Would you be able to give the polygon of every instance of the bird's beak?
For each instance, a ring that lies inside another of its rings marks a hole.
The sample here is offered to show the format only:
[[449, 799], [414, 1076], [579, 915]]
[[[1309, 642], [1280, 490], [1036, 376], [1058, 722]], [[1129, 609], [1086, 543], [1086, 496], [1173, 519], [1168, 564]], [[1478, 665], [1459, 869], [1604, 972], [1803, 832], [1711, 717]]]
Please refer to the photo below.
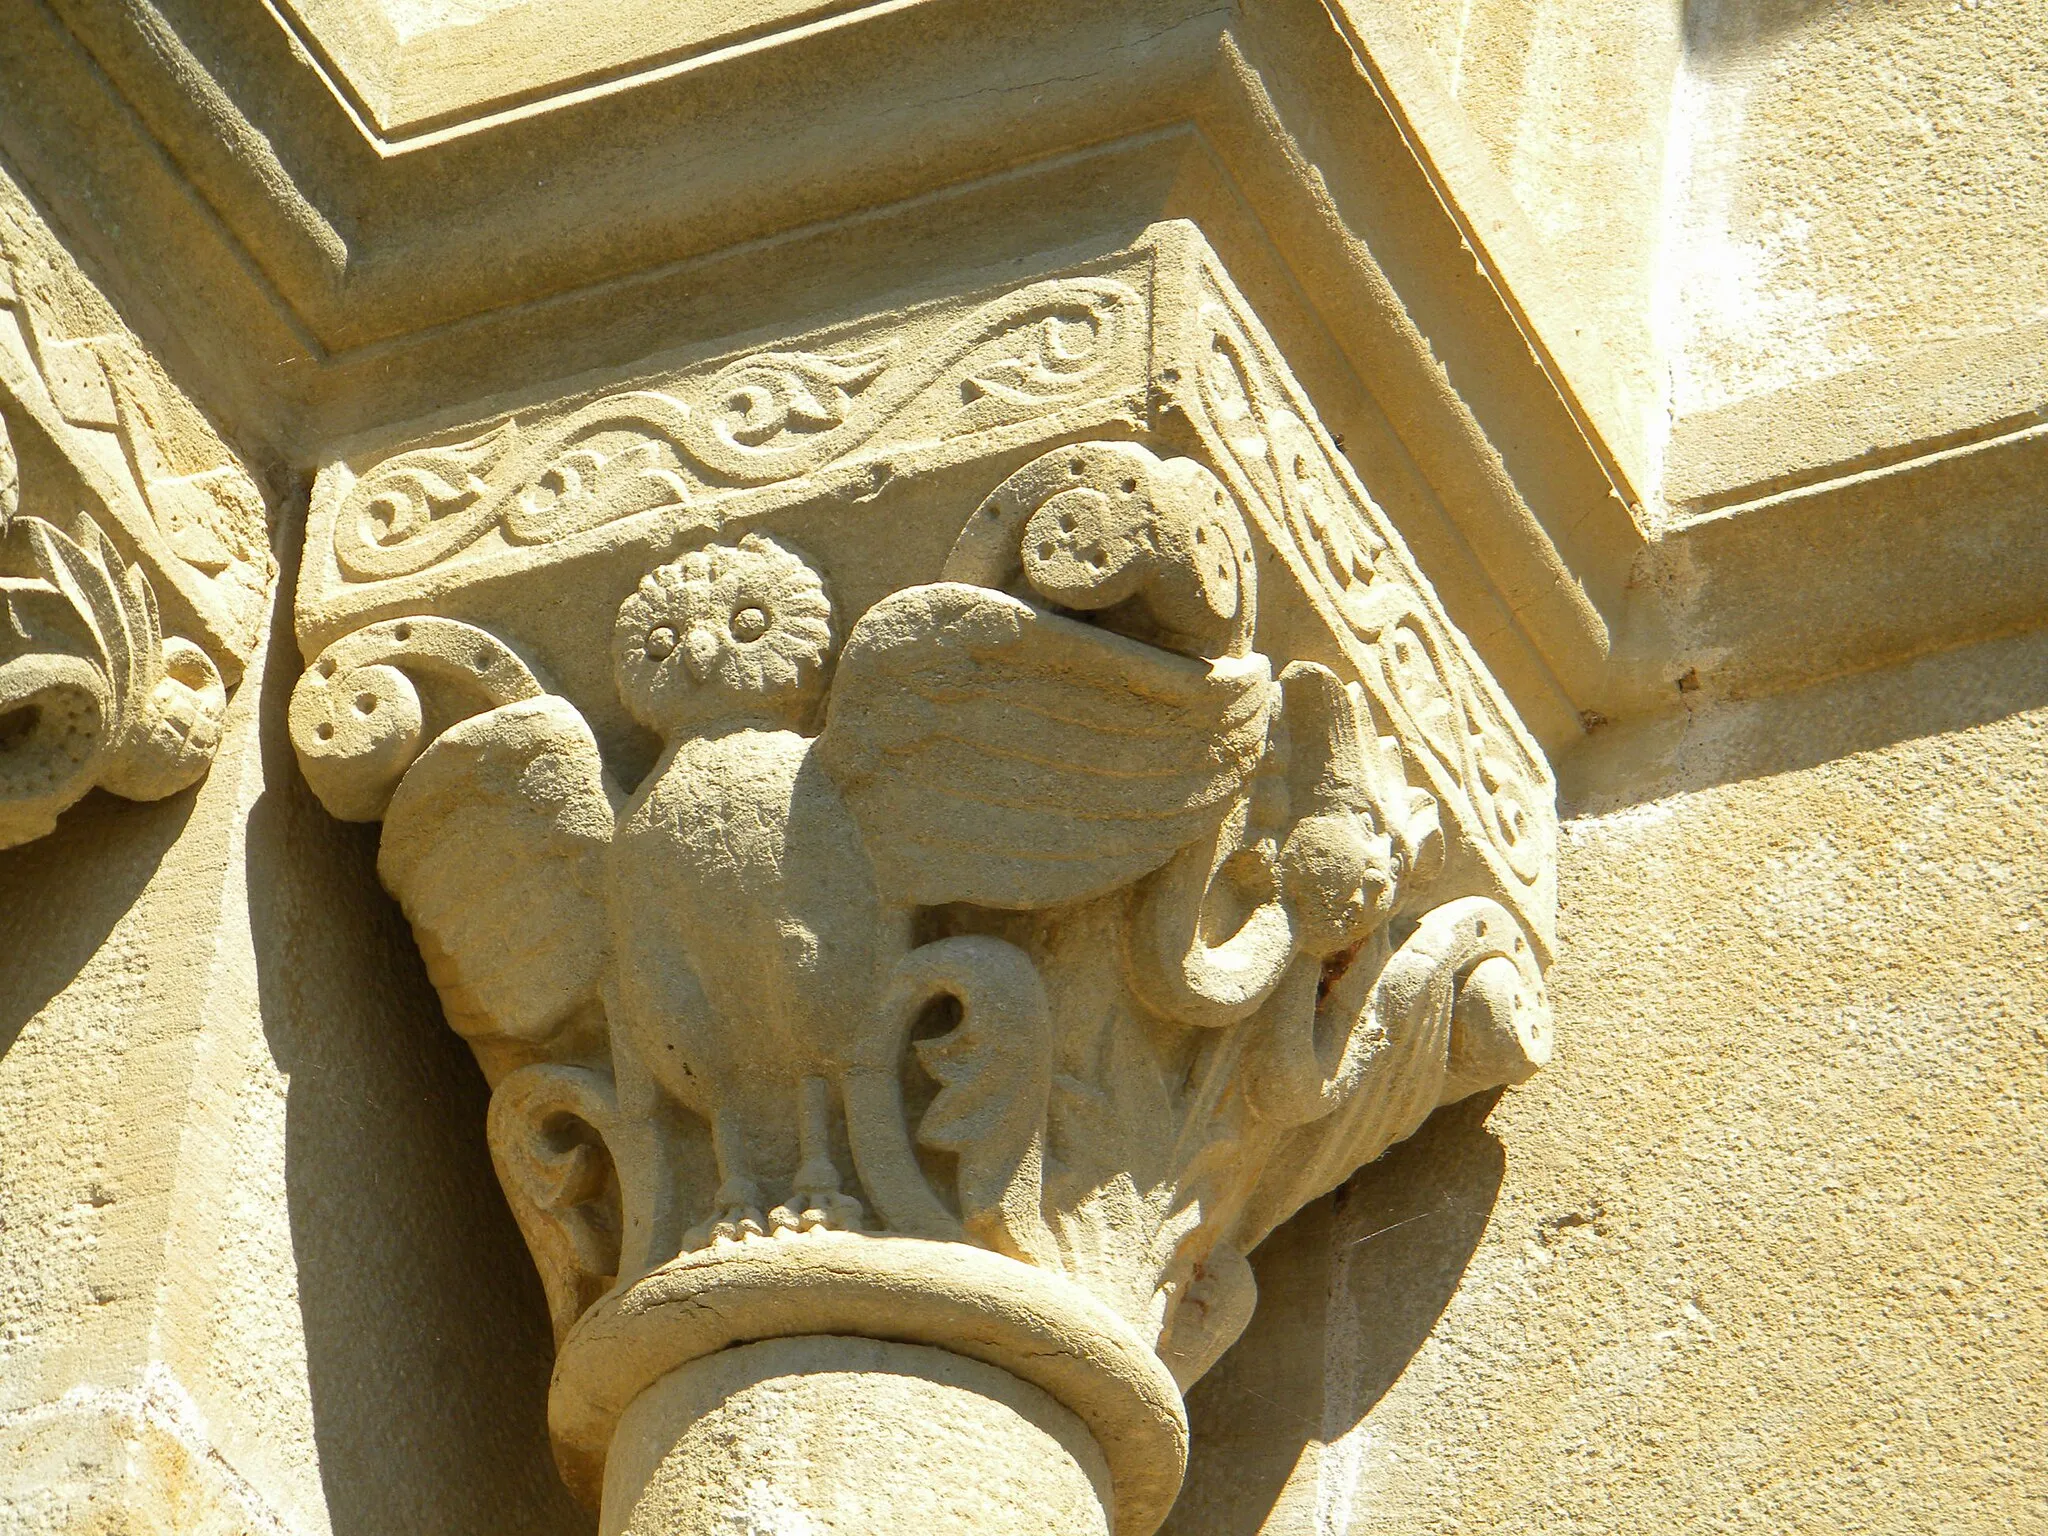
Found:
[[689, 631], [683, 646], [685, 663], [693, 680], [700, 684], [705, 681], [717, 657], [719, 647], [717, 637], [706, 627], [694, 627]]

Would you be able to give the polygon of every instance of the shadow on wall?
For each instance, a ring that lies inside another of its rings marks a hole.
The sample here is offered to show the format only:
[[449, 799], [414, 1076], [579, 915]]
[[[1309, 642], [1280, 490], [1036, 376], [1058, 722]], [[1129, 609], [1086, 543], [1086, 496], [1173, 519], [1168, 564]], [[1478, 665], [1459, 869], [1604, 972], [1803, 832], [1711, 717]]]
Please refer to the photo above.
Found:
[[486, 1088], [465, 1046], [446, 1026], [405, 922], [374, 876], [377, 828], [333, 822], [302, 783], [286, 735], [284, 710], [300, 666], [288, 626], [279, 626], [264, 687], [265, 792], [252, 811], [248, 842], [248, 877], [264, 1024], [274, 1058], [288, 1074], [286, 1182], [319, 1467], [335, 1536], [585, 1536], [595, 1521], [569, 1497], [554, 1469], [544, 1424], [553, 1343], [540, 1285], [491, 1169], [484, 1137]]
[[1798, 771], [1916, 739], [1953, 735], [2048, 705], [2048, 629], [2035, 631], [1923, 656], [1874, 672], [1850, 673], [1791, 692], [1750, 699], [1713, 700], [1667, 715], [1598, 728], [1583, 739], [1557, 764], [1560, 812], [1569, 820], [1718, 786]]
[[1780, 42], [1786, 34], [1816, 25], [1855, 9], [1875, 10], [1894, 4], [1896, 0], [1685, 0], [1683, 11], [1683, 44], [1686, 54], [1695, 63], [1711, 65]]
[[1419, 1132], [1284, 1225], [1251, 1256], [1261, 1293], [1251, 1326], [1187, 1398], [1192, 1440], [1188, 1480], [1162, 1536], [1234, 1536], [1316, 1530], [1317, 1468], [1312, 1448], [1331, 1443], [1358, 1425], [1400, 1377], [1449, 1304], [1490, 1220], [1505, 1172], [1505, 1150], [1485, 1123], [1500, 1094], [1494, 1091], [1439, 1110]]
[[30, 1021], [75, 980], [139, 900], [189, 820], [199, 791], [196, 787], [159, 802], [138, 805], [96, 790], [61, 816], [55, 831], [38, 840], [0, 853], [0, 1056], [4, 1056]]

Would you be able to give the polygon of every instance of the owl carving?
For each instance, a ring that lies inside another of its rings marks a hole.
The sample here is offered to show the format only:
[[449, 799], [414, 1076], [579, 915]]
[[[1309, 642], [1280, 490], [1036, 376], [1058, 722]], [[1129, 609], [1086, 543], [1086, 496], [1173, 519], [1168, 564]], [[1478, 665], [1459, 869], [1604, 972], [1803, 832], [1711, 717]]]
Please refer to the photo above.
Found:
[[[595, 1017], [609, 1028], [621, 1099], [642, 1091], [700, 1118], [710, 1129], [718, 1187], [689, 1217], [685, 1248], [782, 1228], [871, 1226], [935, 1237], [970, 1236], [1028, 1258], [1039, 1241], [1036, 1139], [1050, 1079], [1052, 1028], [1033, 963], [1016, 945], [973, 933], [917, 943], [919, 913], [953, 904], [1026, 911], [1085, 901], [1141, 880], [1214, 831], [1261, 761], [1280, 694], [1267, 661], [1242, 643], [1246, 572], [1176, 572], [1172, 545], [1114, 588], [1128, 615], [1158, 589], [1158, 612], [1180, 618], [1178, 650], [1132, 636], [1030, 588], [1008, 593], [982, 581], [973, 529], [950, 565], [970, 577], [904, 588], [874, 604], [844, 633], [822, 577], [796, 548], [760, 532], [693, 551], [648, 573], [618, 611], [612, 654], [621, 701], [662, 743], [654, 767], [630, 794], [610, 782], [590, 730], [568, 701], [546, 693], [478, 714], [445, 731], [407, 770], [388, 807], [379, 869], [411, 917], [452, 1021], [502, 1073], [523, 1061], [572, 1058]], [[913, 1048], [941, 1087], [916, 1126], [905, 1126], [900, 1063]], [[920, 1168], [915, 1144], [957, 1154], [957, 1199], [938, 1200]], [[911, 1045], [911, 1025], [942, 995], [955, 1004], [952, 1031]], [[1211, 596], [1191, 618], [1187, 592]]]

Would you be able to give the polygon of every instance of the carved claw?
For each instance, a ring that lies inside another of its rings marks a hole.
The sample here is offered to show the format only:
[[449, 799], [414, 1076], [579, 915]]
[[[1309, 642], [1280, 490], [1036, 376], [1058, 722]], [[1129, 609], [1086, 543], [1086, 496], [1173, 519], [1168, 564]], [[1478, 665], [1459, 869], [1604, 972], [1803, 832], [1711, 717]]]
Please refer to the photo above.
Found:
[[750, 1238], [767, 1236], [772, 1219], [763, 1213], [758, 1204], [751, 1201], [730, 1201], [720, 1198], [717, 1212], [711, 1219], [692, 1228], [685, 1236], [682, 1247], [686, 1251], [700, 1250], [721, 1242], [740, 1242]]
[[714, 1118], [714, 1142], [718, 1152], [723, 1179], [714, 1197], [715, 1215], [687, 1231], [682, 1245], [685, 1251], [699, 1250], [720, 1241], [733, 1242], [768, 1235], [771, 1220], [762, 1212], [757, 1184], [747, 1172], [738, 1147], [737, 1127], [722, 1115]]
[[834, 1188], [828, 1189], [798, 1189], [792, 1192], [790, 1200], [769, 1212], [768, 1221], [775, 1232], [807, 1232], [821, 1229], [857, 1232], [865, 1230], [865, 1211], [861, 1201]]
[[794, 1176], [791, 1198], [770, 1213], [769, 1219], [776, 1232], [798, 1232], [824, 1229], [863, 1231], [865, 1212], [860, 1200], [842, 1192], [839, 1168], [831, 1152], [829, 1129], [831, 1089], [825, 1078], [813, 1075], [802, 1078], [799, 1090], [799, 1119], [802, 1161]]

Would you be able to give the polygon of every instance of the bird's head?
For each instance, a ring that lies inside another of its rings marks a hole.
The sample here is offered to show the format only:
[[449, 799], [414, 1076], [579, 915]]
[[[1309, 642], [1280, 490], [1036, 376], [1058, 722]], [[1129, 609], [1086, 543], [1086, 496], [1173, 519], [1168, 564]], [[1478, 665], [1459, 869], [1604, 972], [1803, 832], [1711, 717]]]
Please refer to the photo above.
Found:
[[722, 720], [752, 718], [788, 728], [800, 724], [818, 698], [833, 645], [832, 609], [821, 579], [796, 553], [766, 536], [750, 532], [736, 545], [710, 545], [650, 571], [619, 610], [612, 643], [616, 678], [622, 700], [637, 719], [666, 738]]

